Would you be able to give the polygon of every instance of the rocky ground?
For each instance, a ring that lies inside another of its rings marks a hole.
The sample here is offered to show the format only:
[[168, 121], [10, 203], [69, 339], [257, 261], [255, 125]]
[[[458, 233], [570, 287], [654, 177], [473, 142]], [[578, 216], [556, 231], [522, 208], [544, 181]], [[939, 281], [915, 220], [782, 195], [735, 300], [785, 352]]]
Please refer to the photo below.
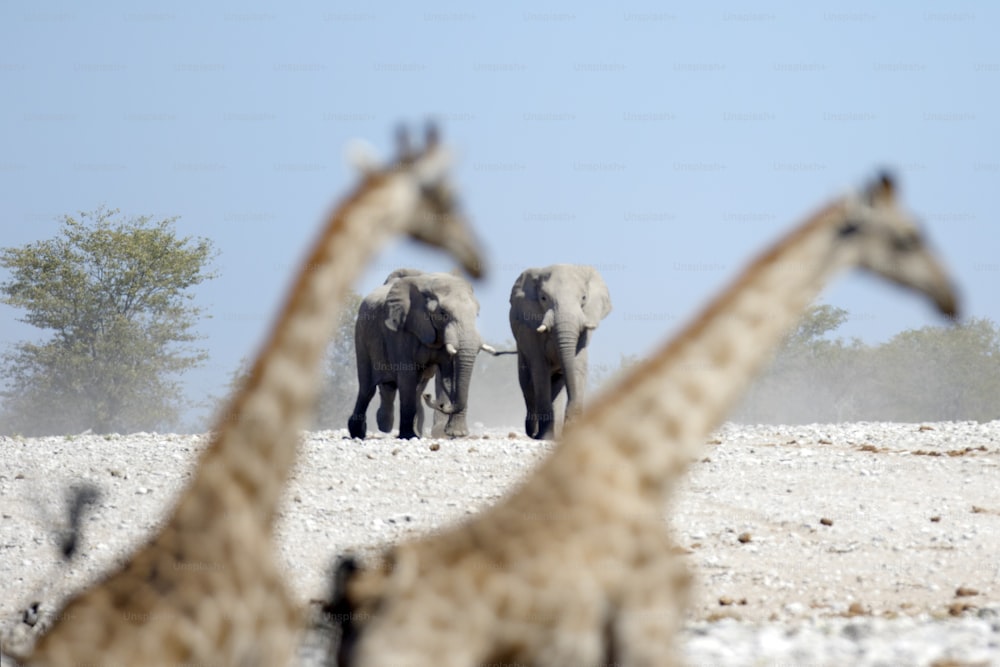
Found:
[[[697, 581], [682, 651], [691, 665], [1000, 665], [1000, 422], [909, 424], [861, 423], [800, 426], [725, 426], [710, 439], [666, 515]], [[48, 610], [124, 556], [155, 527], [187, 479], [203, 436], [141, 434], [0, 440], [0, 582], [0, 621], [6, 634], [20, 630], [22, 609], [30, 600], [41, 599]], [[348, 550], [367, 552], [379, 545], [458, 521], [494, 502], [549, 451], [551, 444], [528, 440], [508, 431], [477, 428], [474, 437], [457, 440], [401, 441], [386, 437], [351, 442], [341, 430], [309, 433], [283, 509], [279, 543], [294, 588], [305, 602], [324, 597], [328, 565], [337, 553]], [[84, 479], [103, 489], [102, 500], [86, 520], [81, 556], [68, 567], [58, 561], [52, 537], [59, 527], [64, 490]], [[321, 635], [315, 633], [301, 652], [301, 665], [320, 665]]]

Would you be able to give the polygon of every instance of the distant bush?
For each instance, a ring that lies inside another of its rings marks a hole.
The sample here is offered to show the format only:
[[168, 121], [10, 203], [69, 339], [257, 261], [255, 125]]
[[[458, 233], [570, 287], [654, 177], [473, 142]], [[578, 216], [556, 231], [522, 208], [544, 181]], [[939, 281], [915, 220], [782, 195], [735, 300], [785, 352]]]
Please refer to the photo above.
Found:
[[769, 367], [753, 385], [731, 419], [743, 423], [796, 423], [862, 421], [992, 420], [1000, 417], [1000, 328], [991, 320], [976, 317], [957, 325], [931, 326], [901, 332], [882, 344], [867, 345], [858, 340], [828, 337], [847, 319], [847, 311], [826, 305], [811, 306], [794, 332], [786, 339]]

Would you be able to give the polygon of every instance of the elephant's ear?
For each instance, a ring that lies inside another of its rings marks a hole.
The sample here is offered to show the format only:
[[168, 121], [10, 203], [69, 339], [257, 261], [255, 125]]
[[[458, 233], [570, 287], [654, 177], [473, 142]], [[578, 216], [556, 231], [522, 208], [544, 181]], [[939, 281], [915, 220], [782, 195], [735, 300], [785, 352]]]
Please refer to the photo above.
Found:
[[388, 275], [383, 284], [387, 285], [401, 278], [423, 275], [425, 273], [419, 269], [405, 268], [398, 268]]
[[385, 299], [387, 317], [385, 321], [385, 326], [392, 331], [397, 332], [403, 328], [409, 314], [411, 305], [410, 292], [410, 285], [407, 281], [397, 279], [392, 285]]
[[537, 301], [538, 297], [537, 290], [537, 272], [532, 269], [527, 269], [522, 272], [513, 285], [510, 298], [511, 302], [523, 299]]
[[385, 324], [392, 331], [404, 330], [414, 334], [424, 345], [429, 345], [435, 342], [437, 335], [427, 311], [424, 299], [417, 285], [411, 280], [400, 278], [392, 285], [386, 298], [386, 303], [388, 314]]
[[583, 308], [586, 318], [585, 326], [593, 330], [611, 311], [612, 307], [608, 289], [603, 279], [596, 269], [588, 267], [587, 279], [587, 301]]

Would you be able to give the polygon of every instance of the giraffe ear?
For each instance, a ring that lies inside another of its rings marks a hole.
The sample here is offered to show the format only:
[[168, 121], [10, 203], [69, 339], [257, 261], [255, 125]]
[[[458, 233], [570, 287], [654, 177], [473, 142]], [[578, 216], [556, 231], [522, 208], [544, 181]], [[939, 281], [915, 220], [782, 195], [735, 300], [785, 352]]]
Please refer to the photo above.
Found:
[[345, 159], [347, 163], [361, 174], [366, 175], [373, 173], [379, 168], [376, 152], [373, 146], [369, 143], [360, 139], [354, 139], [347, 146], [345, 150]]

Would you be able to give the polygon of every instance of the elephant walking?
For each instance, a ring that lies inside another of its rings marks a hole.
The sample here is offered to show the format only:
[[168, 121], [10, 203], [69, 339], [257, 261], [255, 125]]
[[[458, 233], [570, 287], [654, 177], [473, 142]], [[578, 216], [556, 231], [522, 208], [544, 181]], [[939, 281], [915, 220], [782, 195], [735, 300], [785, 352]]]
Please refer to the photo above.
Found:
[[400, 399], [399, 438], [419, 437], [423, 419], [420, 396], [431, 378], [437, 376], [437, 401], [426, 401], [437, 411], [448, 416], [443, 432], [452, 438], [468, 435], [466, 414], [469, 386], [476, 357], [483, 344], [476, 327], [479, 305], [468, 281], [448, 273], [425, 273], [411, 269], [400, 269], [390, 274], [385, 283], [363, 299], [356, 319], [355, 342], [359, 387], [357, 400], [348, 425], [351, 437], [364, 438], [367, 430], [366, 411], [377, 389], [382, 400], [377, 415], [378, 428], [386, 433], [393, 429], [395, 399], [397, 391]]
[[564, 387], [567, 393], [566, 417], [570, 418], [580, 410], [587, 378], [587, 347], [591, 333], [611, 311], [611, 302], [607, 286], [597, 270], [589, 266], [557, 264], [548, 267], [527, 269], [518, 277], [511, 291], [510, 323], [518, 352], [518, 376], [526, 407], [525, 431], [528, 436], [538, 439], [552, 438], [554, 433], [553, 402]]

